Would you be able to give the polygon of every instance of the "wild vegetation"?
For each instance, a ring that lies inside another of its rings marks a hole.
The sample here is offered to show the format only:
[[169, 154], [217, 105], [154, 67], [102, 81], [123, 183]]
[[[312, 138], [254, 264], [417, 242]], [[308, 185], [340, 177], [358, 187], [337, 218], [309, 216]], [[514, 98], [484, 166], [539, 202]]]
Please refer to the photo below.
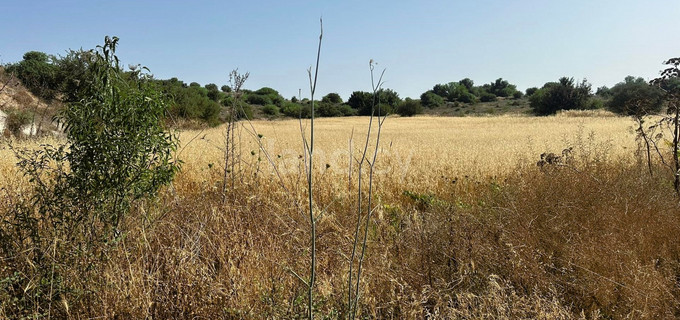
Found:
[[[103, 47], [69, 54], [71, 68], [83, 67], [84, 81], [60, 81], [53, 91], [44, 77], [25, 88], [43, 101], [66, 101], [54, 119], [63, 125], [64, 136], [42, 136], [32, 140], [3, 140], [0, 157], [0, 318], [102, 318], [106, 319], [173, 318], [276, 319], [280, 318], [501, 319], [667, 319], [680, 317], [680, 212], [678, 59], [669, 59], [667, 69], [650, 85], [631, 78], [611, 89], [601, 87], [594, 96], [588, 83], [567, 78], [521, 93], [503, 78], [478, 87], [469, 79], [434, 86], [418, 100], [401, 99], [395, 91], [381, 87], [382, 74], [376, 75], [370, 92], [355, 91], [345, 104], [337, 93], [315, 100], [317, 68], [309, 70], [311, 99], [284, 99], [275, 89], [244, 90], [248, 74], [230, 73], [230, 86], [185, 84], [177, 79], [157, 81], [138, 65], [123, 73], [115, 54], [118, 38], [106, 38]], [[389, 117], [394, 112], [409, 116], [425, 110], [482, 106], [530, 108], [546, 117]], [[23, 81], [47, 71], [59, 80], [59, 63], [32, 53], [1, 75], [6, 85], [14, 75]], [[206, 122], [216, 126], [171, 131], [177, 120]], [[270, 119], [284, 114], [297, 119], [276, 121], [250, 120], [258, 115]], [[634, 116], [633, 120], [602, 112], [600, 106]], [[319, 115], [366, 115], [370, 117], [315, 118]]]
[[[423, 93], [417, 99], [403, 98], [394, 90], [383, 87], [376, 95], [382, 113], [409, 116], [423, 113], [428, 114], [454, 116], [516, 114], [552, 115], [561, 110], [608, 110], [623, 115], [632, 115], [630, 99], [656, 101], [648, 112], [661, 112], [660, 92], [658, 87], [652, 86], [641, 78], [630, 76], [610, 89], [604, 85], [592, 93], [591, 86], [585, 79], [579, 82], [569, 77], [563, 77], [555, 82], [549, 82], [539, 87], [528, 88], [525, 92], [519, 91], [515, 85], [501, 78], [481, 85], [475, 85], [474, 81], [468, 78], [436, 85]], [[80, 49], [67, 51], [62, 57], [35, 51], [26, 52], [21, 61], [4, 65], [5, 72], [19, 79], [30, 92], [48, 105], [54, 105], [51, 109], [61, 108], [61, 104], [76, 102], [83, 98], [83, 88], [87, 87], [91, 77], [88, 70], [93, 58], [93, 52]], [[210, 83], [203, 86], [196, 82], [186, 83], [175, 77], [165, 80], [152, 78], [150, 80], [163, 94], [167, 95], [170, 114], [169, 123], [176, 127], [185, 128], [213, 126], [228, 122], [230, 116], [228, 110], [234, 98], [230, 86]], [[256, 90], [243, 89], [241, 114], [233, 115], [240, 119], [310, 118], [311, 114], [311, 100], [300, 97], [285, 98], [272, 87], [263, 87]], [[372, 92], [356, 90], [344, 101], [338, 93], [330, 92], [315, 102], [315, 114], [319, 117], [365, 116], [371, 113]], [[121, 67], [119, 72], [132, 77], [142, 66], [131, 65], [125, 71]]]

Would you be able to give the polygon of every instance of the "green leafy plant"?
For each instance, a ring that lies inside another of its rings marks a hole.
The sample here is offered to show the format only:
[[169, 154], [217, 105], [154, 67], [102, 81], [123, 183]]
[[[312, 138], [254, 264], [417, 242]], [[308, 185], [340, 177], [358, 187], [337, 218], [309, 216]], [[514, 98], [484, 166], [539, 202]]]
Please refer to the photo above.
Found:
[[6, 112], [5, 125], [7, 131], [13, 136], [17, 137], [21, 136], [23, 128], [30, 123], [33, 118], [33, 114], [28, 111], [17, 109], [11, 109]]
[[422, 106], [429, 108], [435, 108], [440, 106], [444, 104], [444, 102], [443, 98], [432, 91], [431, 90], [421, 94], [420, 98]]
[[398, 106], [396, 111], [399, 115], [404, 116], [413, 116], [417, 114], [421, 114], [423, 111], [421, 104], [417, 101], [408, 98], [404, 101]]
[[[18, 280], [26, 290], [9, 292], [14, 296], [29, 297], [24, 307], [34, 311], [34, 315], [51, 314], [53, 302], [62, 299], [75, 291], [62, 281], [65, 270], [77, 272], [94, 272], [107, 249], [114, 246], [124, 233], [120, 228], [121, 222], [138, 200], [154, 197], [161, 187], [171, 182], [180, 165], [174, 158], [177, 143], [174, 135], [166, 131], [163, 120], [166, 110], [163, 97], [152, 87], [147, 75], [137, 72], [130, 77], [124, 77], [115, 54], [118, 37], [106, 37], [104, 45], [93, 51], [94, 59], [89, 71], [92, 77], [91, 85], [86, 88], [87, 98], [67, 106], [56, 118], [64, 127], [67, 138], [66, 144], [58, 146], [45, 146], [41, 149], [14, 149], [20, 170], [27, 176], [33, 187], [32, 193], [16, 200], [11, 217], [3, 222], [0, 234], [0, 250], [11, 260], [10, 269], [26, 275]], [[31, 286], [21, 281], [35, 282], [39, 284]], [[62, 310], [60, 317], [64, 317], [69, 310]]]
[[530, 105], [536, 115], [548, 115], [556, 113], [559, 110], [587, 109], [588, 105], [588, 100], [591, 95], [591, 85], [584, 80], [580, 83], [576, 84], [573, 78], [561, 77], [558, 82], [551, 82], [547, 83], [540, 89], [530, 96]]
[[657, 113], [661, 111], [664, 91], [658, 86], [653, 86], [646, 82], [643, 78], [629, 76], [622, 82], [617, 84], [609, 90], [610, 99], [607, 104], [608, 109], [616, 113], [629, 115], [640, 114]]

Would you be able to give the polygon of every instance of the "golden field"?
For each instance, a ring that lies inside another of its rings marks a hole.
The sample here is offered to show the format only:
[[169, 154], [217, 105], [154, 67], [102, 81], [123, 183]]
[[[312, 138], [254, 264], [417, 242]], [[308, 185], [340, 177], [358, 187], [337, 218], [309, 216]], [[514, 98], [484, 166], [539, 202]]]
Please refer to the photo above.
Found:
[[[624, 156], [629, 157], [636, 147], [632, 120], [624, 117], [542, 117], [505, 116], [501, 117], [477, 117], [455, 118], [440, 117], [388, 118], [383, 126], [378, 163], [378, 172], [399, 180], [417, 184], [441, 175], [452, 176], [464, 175], [481, 177], [506, 174], [518, 165], [535, 164], [543, 152], [561, 153], [563, 149], [580, 145], [614, 157]], [[365, 141], [369, 118], [362, 117], [316, 118], [315, 157], [319, 173], [347, 175], [350, 153], [356, 158]], [[303, 154], [300, 120], [287, 120], [271, 121], [261, 120], [252, 122], [252, 126], [244, 124], [241, 136], [243, 144], [241, 151], [243, 159], [250, 162], [258, 157], [267, 164], [262, 164], [262, 170], [271, 170], [271, 163], [262, 155], [252, 155], [251, 151], [259, 152], [259, 147], [252, 132], [262, 135], [262, 146], [271, 156], [280, 172], [298, 173], [299, 156]], [[209, 164], [221, 164], [223, 157], [225, 127], [181, 132], [180, 139], [182, 143], [180, 156], [185, 162], [184, 167], [195, 176], [200, 172], [206, 172]], [[308, 120], [301, 124], [308, 134]], [[374, 124], [374, 134], [378, 127]]]
[[[637, 159], [632, 120], [620, 117], [501, 117], [442, 118], [438, 117], [387, 118], [383, 127], [377, 164], [373, 207], [360, 293], [360, 319], [668, 319], [680, 317], [680, 208], [672, 187], [672, 177], [663, 166], [655, 166], [653, 177]], [[104, 257], [93, 265], [86, 259], [56, 266], [66, 291], [45, 303], [29, 299], [39, 272], [27, 262], [30, 248], [0, 261], [0, 279], [19, 273], [17, 287], [0, 285], [0, 298], [11, 296], [24, 298], [0, 303], [0, 318], [39, 312], [59, 318], [90, 319], [304, 319], [306, 288], [294, 275], [307, 276], [309, 267], [309, 225], [305, 212], [306, 186], [299, 120], [239, 122], [240, 143], [233, 186], [223, 192], [225, 127], [180, 132], [179, 158], [183, 160], [182, 171], [156, 201], [142, 201], [123, 222], [125, 236], [119, 244], [98, 252]], [[356, 163], [349, 169], [351, 158], [357, 159], [366, 137], [368, 117], [316, 119], [315, 126], [314, 206], [323, 213], [317, 229], [318, 272], [315, 290], [315, 310], [318, 319], [344, 319], [347, 314], [347, 274], [356, 218], [358, 192]], [[28, 182], [17, 175], [11, 150], [0, 149], [1, 220], [12, 221], [12, 208], [31, 193]], [[549, 151], [559, 155], [571, 146], [570, 158], [557, 166], [536, 166], [541, 154]], [[37, 147], [38, 141], [19, 141], [15, 145]], [[309, 123], [302, 121], [303, 131], [309, 136]], [[54, 138], [38, 142], [55, 144]]]

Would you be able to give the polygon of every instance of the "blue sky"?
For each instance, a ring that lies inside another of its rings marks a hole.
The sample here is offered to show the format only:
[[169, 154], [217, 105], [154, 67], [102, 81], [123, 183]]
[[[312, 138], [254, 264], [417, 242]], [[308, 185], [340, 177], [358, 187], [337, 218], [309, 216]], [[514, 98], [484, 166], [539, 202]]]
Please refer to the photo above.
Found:
[[589, 79], [594, 88], [604, 85], [612, 86], [628, 75], [654, 78], [663, 67], [662, 60], [680, 56], [680, 42], [676, 34], [680, 29], [680, 0], [651, 0], [645, 1], [619, 0], [521, 1], [503, 0], [433, 1], [308, 1], [298, 0], [276, 1], [38, 1], [5, 1], [0, 26], [0, 62], [7, 63], [19, 61], [25, 52], [33, 50], [62, 55], [67, 49], [92, 48], [102, 43], [105, 35], [115, 35], [120, 38], [118, 54], [124, 64], [141, 64], [147, 66], [158, 79], [177, 77], [186, 82], [228, 84], [228, 73], [233, 69], [251, 73], [245, 88], [273, 87], [288, 99], [302, 90], [303, 97], [309, 97], [307, 70], [314, 62], [319, 29], [319, 17], [324, 16], [324, 37], [317, 95], [336, 91], [345, 99], [355, 90], [370, 91], [368, 61], [374, 58], [380, 68], [386, 68], [385, 86], [398, 92], [401, 97], [416, 97], [436, 84], [470, 78], [477, 84], [488, 83], [500, 77], [524, 89], [566, 76]]

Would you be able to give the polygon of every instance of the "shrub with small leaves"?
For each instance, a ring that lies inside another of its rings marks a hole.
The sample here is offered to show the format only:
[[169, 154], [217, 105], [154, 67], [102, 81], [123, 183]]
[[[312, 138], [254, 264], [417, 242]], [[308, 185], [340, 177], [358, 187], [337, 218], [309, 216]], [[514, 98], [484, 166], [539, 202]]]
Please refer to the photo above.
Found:
[[60, 279], [70, 270], [82, 278], [96, 271], [107, 250], [114, 247], [124, 233], [121, 229], [122, 221], [137, 201], [154, 197], [161, 187], [171, 182], [180, 165], [173, 157], [177, 146], [177, 138], [164, 128], [166, 105], [163, 98], [150, 81], [150, 76], [137, 72], [127, 76], [119, 68], [115, 50], [119, 38], [106, 37], [105, 44], [92, 52], [95, 56], [91, 69], [92, 80], [86, 90], [86, 99], [70, 104], [56, 118], [63, 124], [67, 139], [66, 144], [58, 146], [47, 145], [39, 149], [13, 149], [19, 160], [18, 166], [32, 184], [33, 190], [24, 198], [14, 199], [12, 214], [0, 221], [0, 254], [13, 262], [6, 269], [0, 268], [1, 273], [19, 272], [24, 276], [15, 287], [27, 289], [17, 290], [4, 290], [0, 295], [19, 296], [32, 313], [30, 318], [38, 317], [50, 308], [54, 318], [67, 318], [67, 310], [56, 311], [52, 304], [55, 299], [78, 300], [84, 296], [77, 291], [87, 293], [87, 288], [71, 287]]

